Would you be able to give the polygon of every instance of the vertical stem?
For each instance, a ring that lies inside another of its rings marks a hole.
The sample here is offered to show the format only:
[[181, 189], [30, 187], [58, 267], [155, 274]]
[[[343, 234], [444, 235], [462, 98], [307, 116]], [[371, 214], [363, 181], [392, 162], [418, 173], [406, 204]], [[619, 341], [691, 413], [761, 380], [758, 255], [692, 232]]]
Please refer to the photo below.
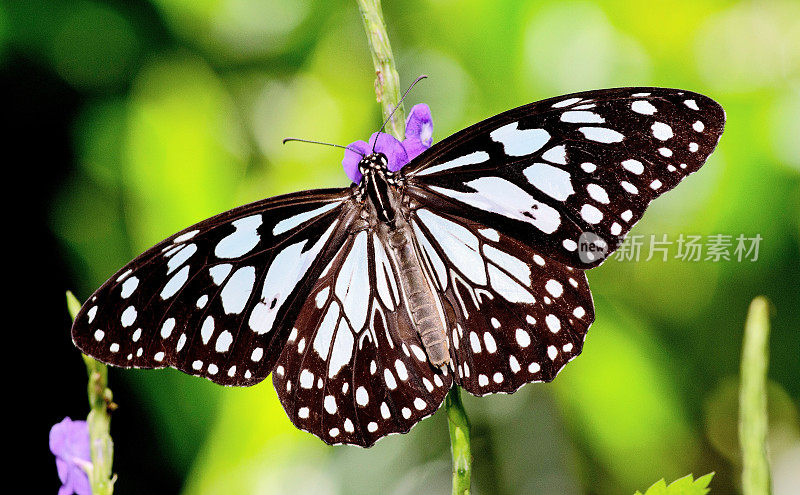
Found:
[[741, 367], [739, 406], [739, 436], [743, 462], [742, 481], [742, 490], [745, 495], [767, 494], [771, 493], [769, 465], [766, 448], [766, 439], [768, 426], [766, 381], [768, 364], [769, 302], [763, 297], [757, 297], [751, 302], [745, 327]]
[[470, 428], [469, 421], [462, 403], [458, 386], [454, 385], [448, 393], [445, 400], [445, 406], [447, 414], [451, 444], [451, 449], [453, 468], [452, 495], [466, 495], [470, 493], [471, 458], [470, 443]]
[[[107, 386], [107, 367], [103, 364], [86, 355], [82, 355], [86, 366], [89, 378], [87, 390], [89, 401], [90, 411], [87, 417], [87, 423], [90, 436], [90, 448], [92, 467], [88, 474], [93, 495], [112, 495], [116, 478], [112, 473], [113, 453], [113, 442], [110, 435], [110, 412], [117, 407], [112, 400], [112, 392]], [[80, 304], [73, 294], [68, 291], [66, 295], [68, 308], [73, 322], [80, 308]]]
[[[401, 93], [399, 85], [399, 76], [396, 69], [391, 47], [383, 18], [380, 0], [357, 0], [367, 36], [376, 73], [375, 88], [377, 100], [382, 106], [383, 120], [387, 119], [392, 111], [398, 106]], [[405, 113], [401, 105], [395, 112], [386, 127], [387, 131], [399, 140], [404, 140]]]
[[[393, 56], [381, 9], [380, 0], [357, 0], [367, 36], [376, 72], [375, 88], [378, 102], [381, 103], [384, 117], [386, 120], [394, 109], [394, 113], [386, 127], [389, 133], [401, 141], [404, 137], [405, 114], [400, 102], [401, 92], [399, 86], [399, 77], [396, 70]], [[471, 456], [470, 447], [469, 422], [461, 400], [459, 388], [454, 385], [445, 399], [445, 407], [448, 419], [453, 465], [453, 495], [466, 495], [470, 493]]]

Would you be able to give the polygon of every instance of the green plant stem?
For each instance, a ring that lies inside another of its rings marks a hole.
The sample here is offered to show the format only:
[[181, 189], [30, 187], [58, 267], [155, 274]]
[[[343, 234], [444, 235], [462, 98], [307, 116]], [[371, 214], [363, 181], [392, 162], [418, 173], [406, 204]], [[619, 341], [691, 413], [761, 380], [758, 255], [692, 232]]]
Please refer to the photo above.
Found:
[[401, 94], [399, 83], [399, 76], [396, 69], [391, 47], [383, 18], [380, 0], [357, 0], [369, 44], [376, 73], [375, 88], [377, 100], [382, 105], [383, 119], [387, 119], [393, 110], [397, 107], [396, 111], [387, 124], [386, 131], [399, 140], [404, 140], [405, 127], [405, 114], [402, 105], [398, 106]]
[[454, 385], [448, 393], [445, 400], [445, 407], [447, 414], [450, 436], [453, 471], [452, 491], [453, 495], [468, 495], [470, 491], [471, 461], [472, 461], [470, 446], [470, 428], [469, 421], [462, 403], [458, 386]]
[[739, 406], [739, 436], [743, 462], [742, 479], [742, 490], [745, 495], [761, 495], [770, 493], [770, 475], [766, 447], [766, 441], [768, 425], [766, 383], [768, 365], [769, 303], [765, 297], [757, 297], [751, 302], [745, 327], [741, 367]]
[[[381, 103], [385, 120], [394, 112], [386, 127], [387, 131], [399, 140], [404, 139], [405, 113], [400, 101], [401, 94], [399, 86], [399, 78], [382, 14], [380, 0], [357, 0], [367, 36], [376, 72], [375, 89], [378, 103]], [[453, 494], [466, 495], [470, 493], [471, 456], [470, 447], [469, 422], [461, 400], [459, 387], [455, 386], [448, 393], [444, 402], [448, 420], [453, 466]]]
[[[88, 374], [88, 394], [90, 411], [87, 417], [87, 423], [90, 437], [91, 467], [87, 471], [93, 495], [112, 495], [116, 476], [112, 473], [113, 453], [113, 442], [110, 435], [110, 412], [117, 407], [113, 402], [112, 392], [107, 386], [107, 367], [103, 364], [86, 355], [82, 355]], [[68, 291], [66, 295], [68, 309], [74, 322], [81, 305], [72, 293]]]

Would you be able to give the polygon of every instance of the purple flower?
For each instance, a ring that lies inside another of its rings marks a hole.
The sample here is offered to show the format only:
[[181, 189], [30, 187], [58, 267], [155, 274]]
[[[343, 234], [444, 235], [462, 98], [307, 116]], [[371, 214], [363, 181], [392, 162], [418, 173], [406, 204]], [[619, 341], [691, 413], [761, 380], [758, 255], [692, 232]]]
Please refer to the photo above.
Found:
[[55, 455], [58, 474], [62, 484], [57, 495], [91, 495], [91, 489], [86, 469], [91, 466], [90, 439], [87, 423], [83, 421], [72, 421], [69, 417], [65, 417], [61, 422], [56, 424], [51, 428], [49, 438], [50, 450]]
[[433, 123], [429, 107], [425, 103], [414, 105], [407, 119], [405, 130], [406, 138], [401, 142], [389, 134], [380, 132], [372, 134], [368, 143], [360, 140], [349, 144], [342, 163], [347, 176], [355, 183], [359, 183], [362, 177], [361, 173], [358, 169], [358, 164], [362, 157], [371, 153], [374, 145], [374, 150], [387, 156], [389, 170], [395, 172], [399, 170], [405, 165], [431, 146], [432, 140]]

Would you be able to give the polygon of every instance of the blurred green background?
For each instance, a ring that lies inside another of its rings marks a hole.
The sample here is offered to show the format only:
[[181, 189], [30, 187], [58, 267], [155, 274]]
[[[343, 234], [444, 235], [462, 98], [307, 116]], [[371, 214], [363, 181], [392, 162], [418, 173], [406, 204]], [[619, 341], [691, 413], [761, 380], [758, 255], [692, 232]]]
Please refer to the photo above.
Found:
[[[431, 76], [411, 93], [408, 103], [427, 102], [433, 111], [436, 141], [480, 119], [528, 102], [573, 91], [616, 86], [651, 85], [686, 88], [712, 96], [724, 106], [729, 120], [718, 149], [703, 169], [652, 207], [633, 233], [645, 236], [641, 261], [610, 261], [589, 273], [598, 315], [583, 352], [551, 385], [529, 385], [511, 396], [463, 397], [473, 424], [474, 493], [631, 493], [661, 479], [715, 471], [714, 493], [737, 492], [740, 464], [736, 436], [736, 393], [742, 331], [747, 305], [754, 295], [766, 294], [775, 305], [770, 361], [770, 451], [776, 494], [797, 493], [800, 482], [800, 261], [800, 1], [697, 1], [657, 2], [384, 0], [384, 13], [404, 87], [422, 72]], [[76, 350], [70, 344], [62, 291], [70, 288], [82, 299], [136, 254], [181, 228], [236, 205], [295, 190], [346, 185], [339, 150], [302, 144], [281, 146], [282, 137], [297, 136], [343, 144], [368, 137], [380, 123], [373, 87], [374, 72], [355, 1], [225, 0], [80, 1], [23, 0], [0, 3], [0, 66], [5, 114], [11, 124], [7, 167], [22, 175], [24, 224], [35, 233], [24, 254], [39, 268], [21, 282], [24, 294], [35, 294], [43, 368], [48, 377], [40, 397], [49, 398], [35, 430], [37, 465], [43, 486], [55, 491], [57, 476], [45, 446], [47, 429], [64, 415], [85, 416], [85, 376]], [[449, 493], [449, 443], [443, 410], [407, 434], [389, 437], [370, 449], [331, 447], [291, 426], [269, 381], [248, 389], [227, 389], [172, 371], [113, 371], [110, 377], [120, 407], [113, 420], [118, 493], [277, 493], [364, 494]], [[681, 235], [762, 236], [758, 260], [689, 261], [670, 256], [646, 261], [651, 233], [674, 241]]]

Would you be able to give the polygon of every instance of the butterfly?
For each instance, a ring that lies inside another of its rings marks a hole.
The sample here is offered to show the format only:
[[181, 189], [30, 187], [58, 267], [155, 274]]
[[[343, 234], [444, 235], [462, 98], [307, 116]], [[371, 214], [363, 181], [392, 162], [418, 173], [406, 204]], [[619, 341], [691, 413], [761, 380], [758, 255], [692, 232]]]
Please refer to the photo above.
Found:
[[718, 144], [726, 117], [720, 105], [706, 96], [683, 90], [645, 87], [596, 90], [547, 99], [509, 110], [462, 130], [427, 149], [399, 170], [390, 170], [387, 155], [369, 150], [359, 152], [357, 183], [348, 188], [313, 190], [278, 196], [235, 208], [192, 226], [155, 245], [113, 275], [85, 303], [72, 326], [73, 343], [85, 353], [110, 365], [140, 368], [173, 367], [223, 385], [250, 386], [271, 375], [281, 403], [293, 423], [330, 444], [370, 445], [387, 434], [405, 432], [438, 409], [454, 384], [475, 395], [513, 392], [526, 383], [551, 381], [580, 351], [595, 314], [585, 271], [603, 262], [620, 244], [651, 201], [700, 168]]

